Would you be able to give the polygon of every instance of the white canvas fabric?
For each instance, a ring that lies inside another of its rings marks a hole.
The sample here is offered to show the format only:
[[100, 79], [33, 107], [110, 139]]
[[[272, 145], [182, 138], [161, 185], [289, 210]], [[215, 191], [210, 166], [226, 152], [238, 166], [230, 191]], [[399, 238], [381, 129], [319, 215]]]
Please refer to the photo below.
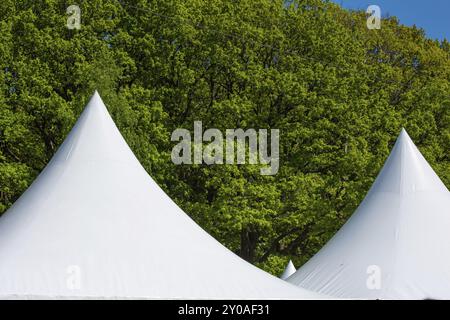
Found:
[[148, 298], [189, 299], [287, 299], [320, 298], [317, 294], [311, 293], [283, 281], [249, 264], [224, 247], [192, 221], [160, 188], [146, 172], [135, 157], [110, 117], [99, 95], [95, 93], [69, 135], [47, 166], [30, 187], [0, 219], [0, 299], [23, 299], [33, 298], [46, 299], [144, 299]]
[[450, 193], [412, 142], [406, 131], [402, 131], [385, 165], [364, 200], [354, 214], [332, 239], [310, 260], [287, 280], [292, 283], [305, 288], [339, 298], [385, 299], [450, 299]]
[[296, 269], [291, 260], [290, 260], [286, 266], [283, 272], [280, 277], [280, 279], [285, 280], [294, 273], [295, 273]]

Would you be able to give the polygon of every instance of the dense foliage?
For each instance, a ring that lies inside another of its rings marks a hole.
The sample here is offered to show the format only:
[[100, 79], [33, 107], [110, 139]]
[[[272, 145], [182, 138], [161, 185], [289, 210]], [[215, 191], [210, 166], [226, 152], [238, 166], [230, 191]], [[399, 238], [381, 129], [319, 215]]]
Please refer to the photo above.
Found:
[[[365, 12], [347, 12], [338, 6], [319, 0], [280, 1], [262, 0], [223, 1], [217, 0], [124, 1], [120, 0], [1, 0], [0, 6], [0, 213], [4, 212], [30, 184], [50, 159], [71, 128], [94, 89], [98, 89], [123, 135], [145, 168], [180, 206], [217, 239], [244, 258], [273, 273], [279, 273], [290, 257], [298, 267], [315, 253], [346, 220], [361, 201], [380, 169], [401, 128], [405, 127], [422, 152], [446, 185], [450, 187], [450, 43], [427, 39], [421, 29], [400, 25], [395, 17], [384, 18], [381, 30], [367, 30]], [[280, 170], [276, 176], [261, 176], [257, 165], [174, 165], [170, 160], [170, 152], [175, 143], [170, 141], [171, 132], [176, 128], [193, 129], [194, 120], [202, 120], [204, 128], [253, 128], [280, 129]], [[66, 8], [77, 3], [81, 9], [81, 29], [68, 30]]]

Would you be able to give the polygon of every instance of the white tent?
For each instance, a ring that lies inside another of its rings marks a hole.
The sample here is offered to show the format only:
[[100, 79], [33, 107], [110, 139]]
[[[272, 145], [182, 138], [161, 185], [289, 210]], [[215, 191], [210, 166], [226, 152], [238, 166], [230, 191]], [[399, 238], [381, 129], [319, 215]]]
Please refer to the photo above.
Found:
[[346, 298], [391, 299], [429, 299], [450, 298], [450, 193], [420, 153], [409, 137], [403, 129], [386, 163], [366, 197], [354, 214], [332, 239], [310, 260], [287, 280], [292, 283], [308, 289], [335, 297]]
[[69, 135], [45, 169], [22, 196], [0, 219], [0, 298], [24, 299], [35, 298], [49, 299], [54, 298], [72, 299], [185, 298], [295, 299], [319, 297], [270, 275], [246, 262], [224, 247], [193, 222], [159, 187], [146, 172], [135, 157], [110, 117], [99, 95], [95, 93]]
[[280, 277], [280, 279], [285, 280], [290, 276], [296, 272], [296, 269], [291, 260], [289, 260], [289, 261]]

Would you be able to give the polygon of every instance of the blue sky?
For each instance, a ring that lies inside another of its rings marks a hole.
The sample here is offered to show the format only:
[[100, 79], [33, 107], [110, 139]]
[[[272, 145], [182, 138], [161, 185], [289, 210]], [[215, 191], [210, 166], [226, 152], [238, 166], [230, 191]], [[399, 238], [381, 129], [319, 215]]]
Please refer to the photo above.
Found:
[[369, 5], [378, 5], [381, 9], [382, 16], [388, 15], [399, 17], [400, 23], [411, 26], [415, 25], [425, 30], [428, 37], [442, 40], [445, 38], [450, 41], [450, 0], [331, 0], [334, 2], [340, 4], [345, 8], [366, 10]]

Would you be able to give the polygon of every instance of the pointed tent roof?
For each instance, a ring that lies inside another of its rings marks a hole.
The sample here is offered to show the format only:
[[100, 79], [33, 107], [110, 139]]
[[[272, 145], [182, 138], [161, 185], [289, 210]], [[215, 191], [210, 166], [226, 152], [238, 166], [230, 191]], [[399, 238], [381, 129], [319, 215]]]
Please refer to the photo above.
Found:
[[288, 279], [289, 282], [314, 291], [342, 298], [397, 299], [450, 298], [450, 193], [412, 142], [406, 131], [403, 129], [388, 159], [372, 187], [359, 207], [348, 221], [330, 241], [310, 260]]
[[294, 273], [295, 273], [296, 269], [292, 262], [290, 259], [284, 270], [281, 276], [280, 275], [280, 279], [284, 280], [286, 279]]
[[146, 172], [131, 151], [110, 117], [100, 97], [96, 92], [66, 139], [48, 165], [25, 193], [0, 219], [0, 298], [228, 298], [256, 299], [263, 298], [317, 298], [317, 294], [307, 292], [272, 276], [241, 259], [224, 247], [191, 220], [160, 188]]

